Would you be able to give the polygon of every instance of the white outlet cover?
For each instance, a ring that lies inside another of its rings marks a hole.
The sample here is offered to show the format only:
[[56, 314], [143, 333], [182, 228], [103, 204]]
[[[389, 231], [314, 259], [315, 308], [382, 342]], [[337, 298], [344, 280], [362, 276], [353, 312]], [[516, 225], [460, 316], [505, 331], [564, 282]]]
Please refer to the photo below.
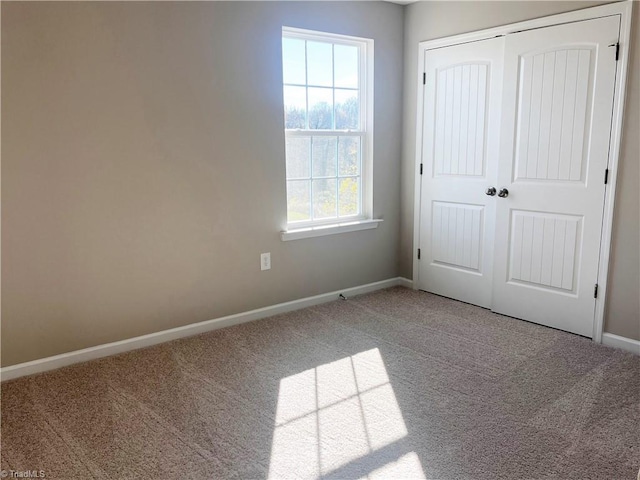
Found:
[[271, 263], [270, 252], [266, 252], [268, 253], [262, 253], [260, 259], [261, 257], [261, 269], [262, 271], [271, 269]]

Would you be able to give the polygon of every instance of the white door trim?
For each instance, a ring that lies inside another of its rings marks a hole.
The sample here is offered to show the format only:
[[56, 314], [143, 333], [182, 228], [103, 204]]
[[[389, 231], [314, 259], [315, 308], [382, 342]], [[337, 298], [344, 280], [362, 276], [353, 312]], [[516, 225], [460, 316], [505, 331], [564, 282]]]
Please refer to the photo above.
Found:
[[619, 61], [617, 62], [615, 88], [608, 167], [609, 171], [608, 183], [605, 195], [603, 221], [598, 272], [598, 296], [595, 309], [593, 340], [598, 343], [602, 342], [603, 327], [612, 234], [616, 184], [621, 143], [628, 64], [633, 0], [624, 1], [526, 21], [458, 35], [420, 42], [418, 51], [417, 90], [416, 149], [414, 195], [414, 238], [413, 267], [413, 286], [418, 289], [419, 281], [419, 261], [417, 257], [417, 249], [420, 244], [420, 226], [421, 188], [420, 167], [422, 156], [422, 148], [423, 108], [424, 96], [423, 79], [425, 51], [501, 36], [525, 30], [540, 28], [615, 15], [620, 15]]

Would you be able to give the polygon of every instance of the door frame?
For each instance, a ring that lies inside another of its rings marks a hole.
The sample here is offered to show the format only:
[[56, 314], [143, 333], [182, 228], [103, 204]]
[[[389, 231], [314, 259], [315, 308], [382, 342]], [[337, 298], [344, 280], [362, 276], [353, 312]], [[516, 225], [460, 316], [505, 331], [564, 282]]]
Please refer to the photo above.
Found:
[[503, 36], [512, 33], [616, 15], [620, 15], [619, 58], [616, 67], [616, 78], [615, 83], [608, 165], [609, 172], [604, 202], [603, 218], [597, 279], [594, 279], [598, 286], [593, 327], [593, 342], [601, 343], [602, 339], [613, 226], [613, 218], [618, 167], [621, 145], [628, 66], [633, 0], [623, 1], [505, 25], [458, 35], [420, 42], [418, 52], [417, 86], [416, 139], [416, 157], [414, 167], [415, 182], [414, 191], [414, 225], [413, 288], [418, 290], [419, 280], [419, 261], [417, 253], [420, 243], [421, 191], [422, 133], [424, 109], [424, 94], [423, 75], [426, 70], [424, 60], [426, 51]]

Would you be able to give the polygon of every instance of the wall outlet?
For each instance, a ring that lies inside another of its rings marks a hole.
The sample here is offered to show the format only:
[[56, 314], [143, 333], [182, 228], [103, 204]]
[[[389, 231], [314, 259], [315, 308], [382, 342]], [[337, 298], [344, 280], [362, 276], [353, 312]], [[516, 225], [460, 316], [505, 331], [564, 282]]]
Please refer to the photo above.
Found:
[[261, 263], [261, 269], [262, 271], [271, 269], [271, 263], [270, 252], [266, 252], [268, 253], [262, 253], [260, 257]]

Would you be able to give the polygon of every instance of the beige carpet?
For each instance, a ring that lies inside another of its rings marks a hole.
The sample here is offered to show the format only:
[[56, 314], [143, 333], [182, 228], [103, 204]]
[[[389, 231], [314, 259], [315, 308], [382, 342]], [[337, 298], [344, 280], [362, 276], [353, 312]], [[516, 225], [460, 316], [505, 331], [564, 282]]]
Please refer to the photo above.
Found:
[[44, 471], [46, 478], [85, 479], [193, 479], [344, 478], [515, 479], [526, 478], [635, 479], [640, 465], [640, 357], [594, 344], [586, 339], [494, 314], [489, 311], [422, 292], [393, 288], [145, 349], [2, 384], [2, 469]]

